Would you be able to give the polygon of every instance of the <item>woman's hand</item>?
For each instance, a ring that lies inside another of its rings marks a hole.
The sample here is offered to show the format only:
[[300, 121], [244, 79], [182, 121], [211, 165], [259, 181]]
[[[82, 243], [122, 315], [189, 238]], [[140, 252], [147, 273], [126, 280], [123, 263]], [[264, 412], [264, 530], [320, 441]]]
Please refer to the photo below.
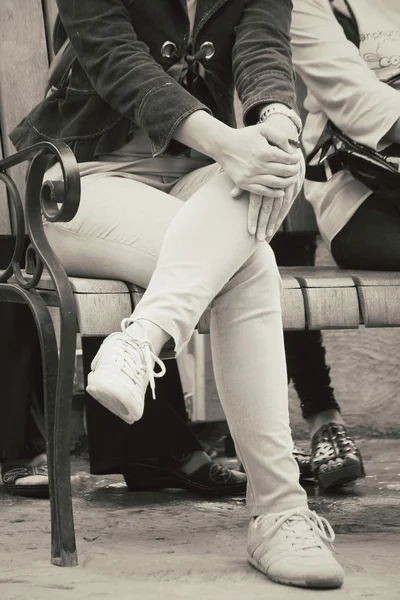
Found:
[[255, 235], [259, 241], [270, 241], [280, 227], [289, 210], [292, 197], [290, 192], [293, 188], [293, 185], [285, 192], [283, 197], [269, 198], [250, 193], [249, 198], [248, 223], [248, 230], [250, 234]]
[[[273, 198], [257, 195], [251, 193], [249, 197], [248, 229], [251, 234], [256, 235], [257, 239], [261, 241], [265, 240], [270, 241], [280, 227], [290, 208], [293, 195], [293, 187], [293, 183], [284, 190], [284, 196], [280, 195]], [[291, 119], [284, 115], [276, 113], [269, 116], [267, 120], [269, 125], [272, 125], [274, 129], [279, 130], [284, 136], [289, 145], [289, 153], [297, 155], [301, 161], [301, 155], [299, 150], [290, 144], [289, 139], [297, 140], [298, 136], [298, 132], [296, 127]], [[244, 191], [236, 187], [232, 191], [232, 197], [239, 197]]]
[[293, 153], [293, 150], [288, 141], [288, 136], [266, 123], [240, 129], [231, 129], [227, 135], [221, 140], [214, 158], [224, 169], [227, 174], [241, 191], [247, 191], [253, 194], [269, 198], [284, 197], [284, 190], [295, 183], [299, 169], [300, 152]]
[[[222, 123], [204, 111], [197, 111], [187, 117], [175, 130], [173, 137], [180, 142], [211, 157], [221, 165], [234, 183], [233, 196], [240, 196], [244, 190], [250, 192], [250, 201], [248, 221], [248, 227], [252, 234], [257, 233], [258, 239], [265, 239], [267, 234], [269, 238], [276, 232], [287, 213], [292, 196], [289, 191], [297, 181], [302, 154], [298, 149], [294, 150], [288, 141], [293, 130], [286, 128], [294, 125], [291, 121], [282, 132], [268, 123], [261, 124], [241, 129], [234, 129]], [[282, 115], [272, 115], [267, 119], [278, 126], [282, 126]], [[284, 115], [283, 119], [289, 121]], [[268, 234], [273, 230], [272, 235]]]

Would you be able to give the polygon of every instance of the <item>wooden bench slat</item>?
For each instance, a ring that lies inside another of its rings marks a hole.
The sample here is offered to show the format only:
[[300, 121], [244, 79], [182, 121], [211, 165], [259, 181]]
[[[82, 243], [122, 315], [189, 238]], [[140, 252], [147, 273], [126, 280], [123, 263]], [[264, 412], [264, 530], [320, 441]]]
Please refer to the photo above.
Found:
[[307, 328], [312, 330], [325, 329], [354, 329], [359, 327], [360, 319], [360, 313], [358, 295], [354, 280], [349, 272], [332, 267], [289, 267], [285, 269], [287, 273], [291, 273], [297, 280], [301, 286], [304, 300]]
[[302, 291], [299, 283], [296, 278], [289, 273], [286, 268], [281, 268], [280, 271], [282, 282], [282, 308], [283, 326], [285, 330], [303, 330], [306, 326], [306, 318], [304, 302]]
[[311, 266], [309, 267], [299, 266], [285, 268], [286, 273], [296, 278], [299, 282], [302, 288], [320, 288], [355, 287], [355, 283], [352, 276], [352, 272], [334, 267], [326, 266]]
[[[95, 279], [89, 278], [84, 278], [70, 277], [69, 280], [75, 294], [119, 294], [124, 293], [129, 295], [130, 292], [126, 283], [116, 280]], [[53, 283], [48, 273], [43, 273], [40, 281], [37, 287], [38, 290], [54, 290]]]
[[133, 310], [131, 298], [129, 294], [125, 293], [91, 293], [87, 294], [77, 293], [75, 297], [77, 305], [78, 323], [80, 335], [83, 337], [106, 336], [113, 332], [120, 331], [122, 319], [130, 316]]
[[356, 287], [341, 287], [335, 288], [331, 287], [303, 288], [303, 294], [306, 314], [307, 328], [311, 330], [352, 329], [358, 329], [360, 322], [359, 300]]
[[382, 286], [393, 286], [400, 287], [400, 272], [384, 271], [366, 271], [352, 270], [351, 274], [356, 284], [360, 286], [373, 286], [377, 287]]
[[362, 285], [364, 286], [357, 286], [363, 323], [367, 327], [391, 327], [400, 326], [400, 288], [393, 285], [381, 286]]

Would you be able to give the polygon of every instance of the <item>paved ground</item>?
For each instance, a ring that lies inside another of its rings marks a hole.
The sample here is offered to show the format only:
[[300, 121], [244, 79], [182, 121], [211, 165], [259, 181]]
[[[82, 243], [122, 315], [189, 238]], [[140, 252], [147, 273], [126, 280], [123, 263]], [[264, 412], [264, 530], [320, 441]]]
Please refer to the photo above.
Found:
[[398, 460], [399, 440], [370, 440], [360, 443], [367, 463], [368, 478], [336, 495], [322, 495], [313, 485], [308, 489], [311, 507], [329, 518], [337, 533], [336, 548], [346, 571], [346, 581], [343, 590], [325, 592], [302, 590], [274, 584], [247, 565], [245, 558], [245, 539], [247, 523], [243, 500], [237, 497], [224, 502], [204, 500], [184, 492], [168, 491], [153, 494], [128, 492], [118, 476], [102, 478], [88, 476], [84, 461], [74, 461], [74, 506], [80, 566], [74, 569], [65, 569], [49, 566], [50, 531], [48, 502], [10, 498], [0, 489], [0, 508], [2, 516], [0, 535], [0, 600], [30, 600], [99, 599], [122, 600], [136, 598], [142, 600], [183, 598], [187, 600], [239, 600], [328, 598], [332, 600], [375, 598], [382, 600], [398, 600], [400, 596], [400, 466]]

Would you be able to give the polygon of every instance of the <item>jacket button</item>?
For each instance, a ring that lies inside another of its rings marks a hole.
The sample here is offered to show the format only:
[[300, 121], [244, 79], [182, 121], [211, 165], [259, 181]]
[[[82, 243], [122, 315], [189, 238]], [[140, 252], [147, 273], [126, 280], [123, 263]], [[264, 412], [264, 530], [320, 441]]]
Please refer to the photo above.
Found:
[[177, 47], [175, 43], [171, 41], [167, 41], [162, 45], [161, 50], [161, 55], [165, 58], [171, 58], [174, 53], [177, 52]]
[[215, 52], [215, 48], [213, 43], [208, 41], [205, 42], [200, 45], [200, 50], [204, 50], [205, 52], [205, 57], [204, 55], [205, 60], [209, 60], [210, 59], [214, 56]]

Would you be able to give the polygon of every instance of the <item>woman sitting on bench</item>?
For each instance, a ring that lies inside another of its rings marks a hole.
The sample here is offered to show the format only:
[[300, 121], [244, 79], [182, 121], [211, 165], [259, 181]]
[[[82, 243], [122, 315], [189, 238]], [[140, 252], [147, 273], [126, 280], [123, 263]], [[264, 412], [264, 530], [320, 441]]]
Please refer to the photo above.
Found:
[[[292, 454], [280, 298], [282, 286], [273, 253], [268, 242], [278, 229], [302, 184], [304, 165], [297, 141], [302, 124], [296, 112], [289, 39], [291, 0], [169, 1], [87, 0], [83, 2], [57, 1], [61, 19], [77, 57], [64, 88], [56, 90], [14, 131], [13, 140], [17, 148], [43, 138], [68, 140], [80, 164], [82, 180], [81, 204], [76, 217], [69, 223], [45, 225], [47, 237], [70, 275], [120, 279], [148, 288], [133, 315], [122, 322], [122, 330], [107, 337], [93, 361], [88, 381], [88, 393], [129, 424], [142, 418], [146, 385], [154, 389], [154, 379], [165, 372], [158, 355], [169, 338], [174, 338], [176, 355], [187, 344], [204, 310], [211, 304], [211, 337], [214, 369], [218, 389], [239, 456], [248, 474], [247, 506], [251, 517], [248, 535], [248, 560], [253, 566], [280, 583], [309, 587], [340, 587], [344, 572], [325, 543], [335, 538], [329, 523], [308, 509], [306, 495], [299, 483], [299, 470]], [[235, 129], [233, 101], [234, 82], [242, 103], [246, 128]], [[47, 178], [56, 176], [56, 167]]]

